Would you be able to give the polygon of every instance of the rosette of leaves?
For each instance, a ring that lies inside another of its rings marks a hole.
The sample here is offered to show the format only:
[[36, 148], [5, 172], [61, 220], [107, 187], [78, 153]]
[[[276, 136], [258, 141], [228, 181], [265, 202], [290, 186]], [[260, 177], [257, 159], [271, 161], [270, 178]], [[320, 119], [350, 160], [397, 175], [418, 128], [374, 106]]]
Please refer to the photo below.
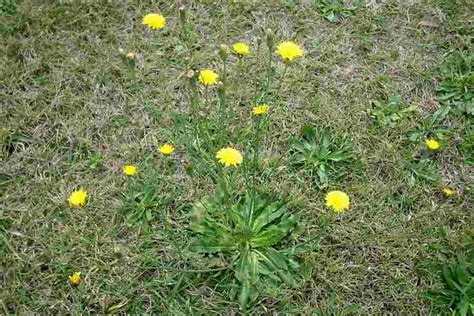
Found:
[[439, 175], [437, 171], [437, 166], [429, 159], [408, 158], [410, 159], [402, 160], [400, 162], [404, 172], [404, 177], [407, 181], [409, 186], [413, 187], [417, 182], [422, 181], [429, 183], [437, 183], [440, 179]]
[[344, 1], [340, 0], [314, 0], [315, 5], [318, 10], [323, 17], [327, 20], [332, 23], [337, 22], [342, 19], [353, 15], [355, 10], [351, 8], [345, 7]]
[[407, 132], [407, 136], [410, 142], [419, 143], [417, 142], [422, 142], [428, 137], [433, 137], [441, 140], [445, 138], [452, 133], [452, 130], [442, 124], [443, 121], [447, 116], [450, 111], [450, 107], [445, 105], [440, 108], [434, 113], [424, 118], [421, 122], [417, 129]]
[[333, 130], [327, 127], [319, 128], [321, 127], [314, 128], [311, 126], [305, 125], [302, 129], [301, 138], [294, 141], [293, 145], [290, 151], [291, 155], [291, 161], [294, 166], [306, 169], [310, 172], [312, 177], [316, 173], [318, 186], [322, 188], [328, 186], [330, 178], [336, 179], [343, 175], [345, 167], [351, 165], [354, 161], [353, 146], [351, 140], [345, 135], [340, 136]]
[[397, 122], [401, 120], [409, 117], [419, 109], [414, 105], [406, 107], [402, 100], [400, 95], [396, 95], [391, 97], [386, 101], [372, 101], [372, 110], [370, 116], [374, 124], [378, 127], [385, 127], [387, 126], [392, 128], [396, 126]]
[[474, 115], [474, 50], [469, 51], [458, 51], [449, 56], [441, 65], [439, 69], [442, 79], [442, 81], [437, 89], [438, 99], [439, 102], [444, 104], [451, 105], [462, 112], [470, 115]]
[[176, 201], [168, 192], [176, 190], [176, 189], [170, 181], [163, 181], [163, 178], [150, 171], [141, 173], [148, 175], [143, 178], [136, 176], [127, 180], [127, 189], [123, 194], [119, 208], [119, 215], [123, 217], [127, 222], [128, 225], [141, 224], [149, 223], [157, 219], [158, 216], [171, 205]]
[[234, 283], [239, 290], [238, 299], [241, 309], [246, 309], [249, 303], [253, 302], [266, 287], [278, 286], [283, 283], [293, 287], [297, 285], [297, 274], [298, 264], [293, 257], [294, 253], [291, 248], [276, 247], [280, 244], [283, 245], [286, 238], [294, 228], [296, 224], [295, 216], [288, 212], [286, 205], [280, 202], [271, 202], [258, 195], [253, 196], [249, 194], [232, 205], [228, 205], [228, 201], [218, 197], [212, 198], [205, 198], [194, 206], [194, 218], [191, 229], [199, 235], [190, 246], [192, 250], [201, 253], [224, 256], [234, 277]]
[[474, 315], [474, 250], [472, 249], [467, 252], [467, 256], [460, 252], [455, 259], [450, 262], [443, 262], [440, 268], [443, 284], [443, 288], [438, 290], [428, 291], [423, 293], [424, 297], [430, 300], [436, 305], [449, 308], [453, 311], [452, 315]]

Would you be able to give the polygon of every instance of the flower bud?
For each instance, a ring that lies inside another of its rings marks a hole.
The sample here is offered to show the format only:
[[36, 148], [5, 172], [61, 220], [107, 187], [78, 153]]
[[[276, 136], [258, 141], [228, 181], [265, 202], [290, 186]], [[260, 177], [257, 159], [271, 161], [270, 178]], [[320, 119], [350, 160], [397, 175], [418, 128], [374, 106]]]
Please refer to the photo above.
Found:
[[274, 43], [274, 34], [272, 30], [271, 29], [267, 29], [265, 32], [266, 38], [266, 42], [269, 49], [273, 49]]
[[229, 55], [230, 51], [229, 47], [225, 44], [221, 44], [219, 50], [219, 54], [220, 58], [224, 61], [226, 61]]
[[180, 21], [184, 26], [184, 24], [186, 20], [186, 8], [184, 4], [182, 5], [178, 8]]
[[191, 79], [193, 78], [195, 74], [194, 70], [190, 69], [192, 70], [187, 71], [185, 75], [186, 75], [187, 78]]

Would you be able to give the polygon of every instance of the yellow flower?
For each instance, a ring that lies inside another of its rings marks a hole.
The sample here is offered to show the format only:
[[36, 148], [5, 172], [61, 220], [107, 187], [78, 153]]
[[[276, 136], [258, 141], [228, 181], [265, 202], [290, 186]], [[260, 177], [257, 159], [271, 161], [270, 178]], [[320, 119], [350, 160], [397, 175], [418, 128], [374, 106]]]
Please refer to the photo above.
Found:
[[233, 148], [229, 147], [218, 150], [216, 157], [221, 164], [223, 164], [228, 167], [229, 166], [237, 166], [242, 163], [243, 159], [241, 153], [237, 150]]
[[450, 197], [454, 195], [455, 193], [455, 191], [449, 188], [444, 188], [442, 191], [442, 192], [446, 197]]
[[427, 146], [430, 150], [435, 150], [439, 149], [440, 145], [441, 144], [437, 141], [433, 139], [426, 139], [425, 142]]
[[123, 173], [128, 176], [134, 176], [136, 173], [136, 167], [133, 165], [127, 165], [123, 167]]
[[135, 53], [131, 52], [130, 52], [126, 54], [126, 58], [130, 60], [134, 60], [136, 57]]
[[75, 272], [74, 274], [69, 276], [69, 281], [72, 285], [76, 286], [80, 283], [81, 277], [81, 272]]
[[269, 107], [267, 104], [262, 104], [262, 105], [254, 107], [253, 107], [252, 111], [254, 115], [260, 115], [264, 114], [268, 111]]
[[168, 144], [165, 144], [159, 147], [160, 154], [161, 152], [164, 155], [171, 155], [174, 151], [174, 147], [172, 145]]
[[199, 74], [199, 80], [202, 84], [207, 85], [213, 85], [217, 83], [218, 75], [218, 74], [211, 70], [205, 69], [207, 70], [201, 70]]
[[277, 45], [277, 52], [284, 60], [291, 61], [296, 58], [300, 57], [303, 55], [303, 51], [301, 47], [295, 43], [290, 41], [286, 41], [288, 42], [283, 42]]
[[332, 191], [326, 194], [326, 206], [333, 208], [333, 210], [337, 212], [341, 212], [349, 208], [350, 204], [349, 196], [345, 193], [341, 191]]
[[73, 191], [70, 195], [68, 200], [70, 207], [83, 206], [85, 205], [87, 196], [88, 196], [88, 192], [80, 188], [80, 189]]
[[143, 21], [142, 23], [152, 29], [154, 29], [158, 30], [163, 28], [166, 24], [166, 19], [160, 14], [156, 13], [152, 13], [144, 16]]
[[244, 43], [240, 42], [233, 44], [233, 49], [236, 54], [240, 56], [244, 56], [249, 54], [250, 53], [250, 49], [248, 45]]

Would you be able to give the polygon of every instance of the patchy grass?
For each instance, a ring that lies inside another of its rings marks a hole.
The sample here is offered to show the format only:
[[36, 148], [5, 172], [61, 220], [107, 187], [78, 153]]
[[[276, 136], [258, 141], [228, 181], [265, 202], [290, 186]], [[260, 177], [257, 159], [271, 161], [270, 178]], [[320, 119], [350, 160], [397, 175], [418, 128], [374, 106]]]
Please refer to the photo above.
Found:
[[[218, 260], [189, 251], [195, 234], [190, 230], [192, 204], [214, 191], [213, 169], [197, 165], [193, 155], [187, 155], [189, 105], [184, 91], [186, 67], [219, 69], [218, 47], [221, 43], [248, 42], [253, 53], [240, 65], [232, 58], [228, 77], [237, 87], [229, 96], [232, 114], [228, 129], [230, 142], [243, 149], [248, 143], [252, 127], [248, 118], [255, 85], [262, 86], [260, 74], [266, 73], [264, 44], [259, 45], [265, 29], [274, 29], [276, 41], [293, 39], [305, 47], [305, 57], [283, 75], [283, 64], [275, 65], [276, 88], [270, 96], [272, 115], [262, 154], [262, 170], [258, 182], [262, 191], [288, 199], [288, 208], [299, 215], [298, 226], [288, 243], [304, 242], [322, 236], [313, 251], [298, 257], [304, 279], [297, 288], [279, 286], [261, 296], [252, 311], [258, 313], [438, 314], [444, 310], [419, 295], [442, 284], [430, 265], [441, 252], [451, 258], [458, 250], [472, 247], [471, 185], [472, 181], [472, 119], [466, 111], [451, 112], [430, 126], [445, 92], [454, 83], [455, 102], [472, 101], [471, 67], [447, 76], [434, 70], [445, 62], [447, 54], [456, 51], [472, 62], [471, 40], [472, 12], [466, 1], [384, 2], [337, 2], [341, 8], [355, 8], [332, 24], [322, 15], [317, 1], [235, 1], [231, 3], [198, 0], [187, 9], [189, 47], [180, 40], [177, 6], [170, 1], [147, 2], [117, 1], [99, 3], [84, 1], [51, 1], [37, 2], [8, 0], [0, 4], [2, 47], [0, 99], [2, 170], [0, 174], [1, 199], [0, 224], [0, 255], [2, 283], [0, 307], [4, 313], [102, 313], [231, 314], [240, 312]], [[352, 210], [326, 222], [323, 192], [289, 166], [288, 151], [304, 125], [330, 126], [334, 133], [351, 136], [359, 171], [345, 174], [329, 189], [342, 189], [351, 196]], [[416, 105], [420, 110], [397, 120], [395, 125], [373, 129], [371, 100], [387, 100], [396, 94], [404, 105]], [[159, 8], [169, 21], [163, 32], [151, 32], [141, 25], [142, 16]], [[91, 195], [86, 208], [70, 209], [66, 203], [69, 193], [77, 187], [85, 187]], [[448, 130], [438, 153], [427, 152], [422, 139], [441, 131]], [[176, 153], [167, 162], [158, 154], [158, 146], [166, 141], [176, 145]], [[140, 176], [132, 179], [122, 176], [122, 165], [136, 163]], [[437, 176], [429, 181], [417, 181], [416, 168], [427, 168]], [[68, 284], [68, 275], [81, 270], [83, 279], [77, 289]], [[447, 185], [457, 192], [449, 200], [439, 193]], [[414, 130], [421, 136], [410, 144], [406, 133]], [[217, 117], [216, 107], [209, 106], [202, 115]], [[133, 64], [123, 56], [128, 51], [137, 54]], [[430, 21], [431, 27], [420, 26], [419, 21]]]

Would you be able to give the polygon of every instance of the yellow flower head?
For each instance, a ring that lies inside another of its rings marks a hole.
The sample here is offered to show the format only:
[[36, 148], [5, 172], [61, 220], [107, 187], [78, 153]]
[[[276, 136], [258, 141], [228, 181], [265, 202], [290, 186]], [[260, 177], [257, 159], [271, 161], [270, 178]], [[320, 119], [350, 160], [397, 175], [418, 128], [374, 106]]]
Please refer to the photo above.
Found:
[[161, 152], [164, 155], [171, 155], [174, 151], [174, 146], [173, 146], [169, 144], [165, 144], [159, 147], [160, 154]]
[[228, 167], [229, 166], [237, 166], [242, 163], [243, 159], [243, 157], [239, 151], [233, 148], [229, 147], [218, 150], [216, 157], [221, 164], [223, 164]]
[[205, 69], [207, 70], [201, 70], [199, 74], [199, 81], [204, 85], [213, 85], [217, 83], [218, 75], [218, 74], [211, 70]]
[[449, 188], [444, 188], [442, 191], [442, 192], [446, 197], [450, 197], [454, 195], [455, 194], [454, 190], [453, 190]]
[[130, 52], [126, 54], [126, 58], [130, 60], [134, 60], [136, 57], [135, 53], [131, 52]]
[[72, 285], [76, 286], [80, 283], [81, 277], [81, 272], [75, 272], [74, 274], [69, 276], [69, 281]]
[[255, 115], [260, 115], [264, 114], [269, 110], [269, 106], [266, 104], [262, 104], [262, 105], [254, 107], [253, 106], [252, 113]]
[[349, 208], [350, 204], [349, 196], [345, 193], [341, 191], [332, 191], [326, 194], [326, 206], [330, 207], [331, 208], [335, 211], [337, 212], [341, 212]]
[[440, 145], [441, 144], [437, 141], [433, 139], [426, 139], [425, 142], [427, 146], [430, 150], [435, 150], [439, 149]]
[[277, 52], [284, 60], [291, 61], [303, 55], [303, 50], [300, 46], [295, 43], [290, 41], [286, 41], [279, 44], [278, 44], [277, 48]]
[[245, 56], [249, 54], [250, 53], [250, 49], [248, 45], [244, 43], [240, 42], [233, 44], [233, 50], [237, 55], [241, 56]]
[[137, 170], [135, 166], [133, 165], [125, 165], [123, 168], [123, 173], [128, 176], [133, 176], [135, 175]]
[[166, 21], [165, 17], [160, 14], [156, 13], [152, 13], [144, 16], [143, 21], [142, 23], [152, 29], [156, 29], [157, 30], [161, 29], [166, 26]]
[[70, 195], [68, 199], [68, 200], [70, 207], [83, 206], [85, 205], [88, 194], [89, 193], [81, 188], [80, 189], [73, 191]]

